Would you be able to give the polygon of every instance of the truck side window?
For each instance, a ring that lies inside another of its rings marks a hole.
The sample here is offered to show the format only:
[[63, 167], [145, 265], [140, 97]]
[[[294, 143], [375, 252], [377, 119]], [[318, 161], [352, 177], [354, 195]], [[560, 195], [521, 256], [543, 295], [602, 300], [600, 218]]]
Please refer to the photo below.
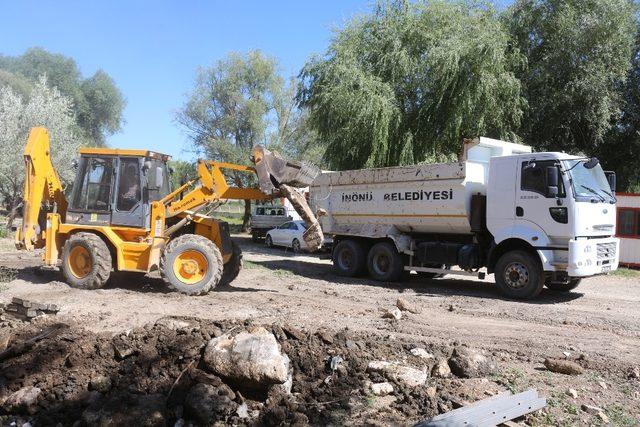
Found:
[[[535, 161], [533, 166], [527, 162], [522, 163], [521, 176], [521, 190], [535, 192], [549, 198], [547, 194], [546, 169], [549, 166], [557, 166], [557, 162], [550, 160], [546, 161]], [[565, 197], [564, 187], [561, 174], [559, 172], [559, 180], [558, 197]]]
[[140, 175], [140, 168], [138, 158], [121, 158], [120, 163], [119, 179], [117, 205], [117, 209], [120, 211], [130, 211], [141, 200]]

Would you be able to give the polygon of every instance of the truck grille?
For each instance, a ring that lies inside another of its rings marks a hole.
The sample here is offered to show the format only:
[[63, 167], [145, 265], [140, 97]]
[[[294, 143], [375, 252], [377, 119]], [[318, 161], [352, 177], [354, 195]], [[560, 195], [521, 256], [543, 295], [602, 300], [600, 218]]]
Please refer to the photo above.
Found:
[[597, 243], [597, 260], [605, 260], [615, 258], [616, 252], [616, 242], [611, 242], [607, 243]]

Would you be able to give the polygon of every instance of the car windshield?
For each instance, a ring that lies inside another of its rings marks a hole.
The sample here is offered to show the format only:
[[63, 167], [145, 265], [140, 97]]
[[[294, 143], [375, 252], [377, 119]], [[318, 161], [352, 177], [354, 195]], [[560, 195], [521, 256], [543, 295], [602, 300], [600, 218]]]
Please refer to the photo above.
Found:
[[299, 222], [298, 225], [300, 229], [305, 230], [308, 228], [306, 224], [303, 222]]
[[571, 160], [565, 161], [565, 167], [569, 172], [575, 197], [578, 198], [586, 198], [590, 199], [595, 198], [603, 202], [614, 202], [615, 200], [610, 188], [608, 181], [602, 168], [599, 163], [591, 169], [585, 168], [585, 159], [579, 160]]

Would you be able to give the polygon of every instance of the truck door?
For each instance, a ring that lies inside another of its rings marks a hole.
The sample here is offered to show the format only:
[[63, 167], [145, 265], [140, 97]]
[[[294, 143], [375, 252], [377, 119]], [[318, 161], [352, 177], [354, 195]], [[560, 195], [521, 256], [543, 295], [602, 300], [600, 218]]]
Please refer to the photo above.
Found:
[[[516, 225], [532, 223], [541, 228], [550, 238], [568, 236], [569, 222], [573, 220], [568, 215], [569, 210], [566, 201], [566, 193], [562, 175], [557, 160], [531, 160], [521, 160], [518, 170], [519, 178], [517, 188], [515, 213]], [[558, 193], [556, 197], [548, 192], [547, 172], [548, 167], [558, 167]]]

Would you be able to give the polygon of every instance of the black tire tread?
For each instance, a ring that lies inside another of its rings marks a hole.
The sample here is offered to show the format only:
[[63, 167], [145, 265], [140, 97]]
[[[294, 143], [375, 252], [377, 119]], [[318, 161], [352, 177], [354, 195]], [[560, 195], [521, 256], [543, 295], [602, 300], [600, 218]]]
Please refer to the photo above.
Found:
[[[503, 294], [510, 298], [519, 299], [532, 299], [538, 296], [542, 290], [545, 284], [544, 275], [539, 260], [535, 258], [532, 254], [524, 250], [515, 250], [506, 253], [501, 256], [496, 265], [495, 274], [495, 279], [496, 283]], [[506, 284], [503, 279], [503, 264], [505, 264], [511, 259], [518, 258], [522, 261], [530, 263], [532, 267], [536, 267], [530, 273], [530, 277], [531, 285], [527, 292], [515, 291]]]
[[[217, 286], [221, 280], [223, 273], [223, 260], [221, 252], [215, 244], [209, 239], [203, 236], [192, 234], [183, 234], [170, 241], [166, 247], [160, 259], [160, 272], [162, 278], [170, 289], [188, 295], [204, 295]], [[188, 292], [180, 288], [179, 285], [173, 283], [170, 278], [166, 273], [166, 268], [172, 268], [172, 266], [167, 264], [167, 258], [171, 256], [174, 252], [178, 251], [180, 246], [191, 243], [200, 246], [203, 250], [211, 253], [217, 262], [211, 277], [208, 281], [198, 287], [194, 286], [190, 287]]]
[[[332, 257], [332, 261], [336, 274], [347, 277], [356, 277], [364, 275], [366, 273], [367, 265], [366, 252], [362, 243], [352, 239], [343, 239], [334, 246]], [[339, 253], [343, 246], [348, 246], [354, 253], [356, 266], [352, 272], [343, 272], [339, 270], [337, 258]]]
[[223, 270], [222, 277], [219, 284], [221, 286], [226, 286], [230, 284], [239, 274], [242, 268], [243, 264], [243, 255], [242, 250], [237, 243], [232, 241], [232, 255], [228, 262], [224, 265]]
[[[95, 234], [87, 232], [80, 232], [73, 235], [66, 241], [63, 251], [63, 274], [67, 282], [74, 288], [92, 290], [102, 288], [107, 282], [111, 274], [112, 266], [112, 259], [110, 251], [106, 244], [100, 237]], [[68, 269], [67, 257], [70, 251], [78, 242], [82, 242], [86, 244], [89, 250], [94, 255], [94, 270], [87, 279], [77, 279]]]

